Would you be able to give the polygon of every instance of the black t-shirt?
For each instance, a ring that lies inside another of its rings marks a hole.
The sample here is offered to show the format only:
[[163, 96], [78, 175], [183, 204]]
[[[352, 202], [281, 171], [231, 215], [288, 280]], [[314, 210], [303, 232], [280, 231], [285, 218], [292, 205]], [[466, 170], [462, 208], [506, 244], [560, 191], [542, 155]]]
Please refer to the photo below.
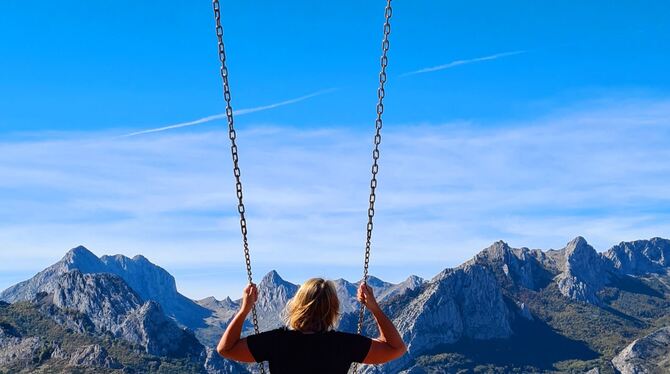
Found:
[[246, 337], [247, 345], [256, 362], [269, 361], [270, 373], [275, 374], [291, 373], [346, 374], [353, 362], [362, 362], [367, 355], [372, 343], [370, 338], [355, 334], [333, 331], [308, 334], [293, 330], [289, 330], [285, 327]]

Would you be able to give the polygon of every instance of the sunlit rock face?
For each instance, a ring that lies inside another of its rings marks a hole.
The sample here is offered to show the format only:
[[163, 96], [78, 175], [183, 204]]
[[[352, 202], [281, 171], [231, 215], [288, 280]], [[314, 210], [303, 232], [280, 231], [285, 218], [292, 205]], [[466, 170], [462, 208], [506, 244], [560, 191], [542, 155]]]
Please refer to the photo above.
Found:
[[600, 301], [597, 294], [604, 286], [610, 283], [614, 269], [610, 261], [600, 254], [581, 237], [578, 237], [573, 240], [562, 250], [564, 258], [561, 268], [562, 272], [555, 278], [560, 291], [563, 295], [572, 299], [598, 305]]
[[629, 242], [622, 242], [608, 250], [605, 255], [612, 263], [615, 268], [620, 272], [624, 274], [635, 275], [640, 275], [650, 273], [666, 273], [670, 265], [670, 240], [659, 238], [653, 238], [649, 240], [640, 240]]
[[670, 327], [664, 327], [642, 338], [635, 340], [612, 359], [612, 363], [617, 370], [622, 374], [641, 374], [666, 373], [670, 372]]
[[[480, 340], [509, 338], [513, 333], [511, 323], [514, 312], [509, 310], [495, 275], [488, 267], [472, 263], [467, 263], [457, 268], [445, 270], [413, 292], [409, 292], [402, 297], [393, 298], [382, 305], [392, 318], [408, 348], [408, 354], [400, 359], [382, 366], [367, 366], [363, 369], [365, 373], [388, 373], [397, 372], [411, 361], [412, 357], [416, 357], [440, 345], [453, 344], [464, 338]], [[373, 322], [368, 320], [368, 326]]]
[[26, 281], [17, 284], [7, 289], [0, 293], [0, 300], [12, 303], [18, 301], [26, 301], [34, 299], [37, 294], [41, 292], [52, 293], [57, 284], [54, 280], [57, 277], [74, 269], [77, 269], [84, 273], [97, 273], [104, 272], [105, 267], [98, 257], [82, 246], [79, 246], [70, 250], [61, 260], [40, 272], [32, 278]]
[[83, 246], [79, 246], [70, 250], [60, 261], [40, 272], [32, 278], [9, 288], [0, 294], [0, 300], [8, 302], [25, 301], [32, 300], [39, 292], [53, 293], [53, 287], [58, 283], [54, 281], [56, 277], [75, 269], [85, 274], [99, 274], [106, 273], [118, 275], [142, 300], [157, 302], [162, 308], [165, 314], [177, 321], [180, 325], [194, 329], [202, 326], [204, 319], [212, 312], [177, 292], [176, 283], [174, 277], [162, 268], [152, 263], [142, 256], [136, 256], [132, 259], [121, 255], [98, 257]]
[[[518, 288], [520, 287], [532, 290], [537, 290], [544, 287], [550, 282], [554, 275], [551, 271], [555, 266], [547, 256], [540, 250], [531, 250], [527, 248], [512, 248], [506, 243], [502, 241], [498, 241], [493, 244], [476, 255], [469, 263], [474, 263], [484, 265], [490, 268], [497, 275], [503, 286], [508, 285]], [[551, 266], [547, 266], [548, 262]]]
[[146, 352], [152, 355], [174, 357], [196, 357], [202, 354], [202, 347], [192, 334], [179, 327], [173, 320], [164, 315], [159, 304], [153, 301], [144, 301], [118, 276], [106, 273], [94, 274], [83, 274], [78, 270], [73, 270], [54, 279], [55, 285], [53, 293], [41, 298], [40, 302], [44, 303], [46, 298], [56, 307], [62, 311], [75, 311], [87, 317], [95, 327], [97, 333], [111, 333], [113, 336], [143, 347]]
[[457, 268], [443, 271], [430, 281], [424, 290], [396, 315], [394, 319], [410, 350], [419, 352], [434, 344], [445, 343], [453, 343], [464, 337], [478, 339], [506, 338], [513, 332], [510, 326], [510, 313], [505, 303], [493, 273], [486, 267], [475, 265], [467, 265]]
[[[545, 251], [511, 247], [502, 241], [494, 243], [457, 268], [443, 270], [428, 282], [414, 275], [396, 285], [371, 276], [368, 280], [384, 310], [398, 328], [409, 349], [408, 355], [385, 365], [362, 367], [364, 373], [422, 372], [422, 358], [467, 342], [483, 343], [487, 341], [518, 344], [519, 326], [541, 326], [552, 311], [536, 300], [558, 300], [594, 311], [611, 307], [609, 295], [628, 292], [628, 297], [648, 297], [653, 305], [664, 306], [662, 288], [668, 278], [668, 240], [658, 238], [621, 243], [601, 255], [580, 236], [561, 249]], [[67, 252], [63, 259], [35, 276], [4, 291], [0, 297], [9, 302], [28, 301], [58, 324], [82, 334], [101, 334], [133, 343], [143, 351], [159, 357], [185, 358], [209, 373], [230, 373], [247, 372], [244, 367], [220, 358], [213, 348], [240, 305], [240, 300], [207, 298], [194, 302], [178, 293], [173, 276], [143, 257], [105, 256], [98, 258], [82, 246]], [[260, 280], [257, 308], [261, 332], [282, 325], [282, 311], [300, 286], [285, 280], [274, 270]], [[662, 366], [665, 346], [667, 331], [639, 339], [622, 351], [612, 362], [624, 372], [645, 372]], [[89, 345], [75, 352], [53, 347], [53, 354], [74, 365], [113, 368], [118, 364], [109, 347]], [[28, 360], [44, 343], [37, 337], [23, 337], [8, 329], [0, 334], [0, 362], [23, 357]], [[359, 304], [356, 299], [357, 283], [339, 279], [334, 281], [341, 304], [342, 317], [338, 330], [356, 332]], [[363, 329], [365, 336], [377, 336], [374, 319], [367, 312]], [[448, 367], [449, 362], [441, 362], [439, 357], [430, 365], [438, 371]], [[245, 322], [243, 334], [252, 333], [249, 319]], [[650, 369], [643, 365], [650, 362], [657, 366]], [[183, 328], [193, 326], [194, 333]], [[651, 308], [651, 312], [662, 314], [659, 310]], [[657, 283], [644, 283], [649, 278]]]

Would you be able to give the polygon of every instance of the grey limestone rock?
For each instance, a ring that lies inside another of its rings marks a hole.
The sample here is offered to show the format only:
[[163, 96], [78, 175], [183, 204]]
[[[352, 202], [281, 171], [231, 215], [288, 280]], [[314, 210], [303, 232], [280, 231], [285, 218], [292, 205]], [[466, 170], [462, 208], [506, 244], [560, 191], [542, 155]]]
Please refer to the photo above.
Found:
[[635, 340], [612, 359], [612, 363], [621, 374], [647, 374], [666, 373], [670, 372], [670, 327], [664, 327], [642, 338]]
[[94, 344], [81, 347], [72, 354], [69, 359], [69, 365], [72, 366], [95, 367], [115, 369], [121, 368], [121, 365], [109, 356], [106, 350], [98, 344]]
[[430, 281], [425, 290], [394, 316], [394, 320], [406, 343], [409, 351], [418, 353], [437, 343], [453, 343], [464, 337], [478, 339], [504, 338], [511, 335], [510, 314], [494, 275], [486, 266], [468, 264], [458, 268], [445, 270]]
[[517, 287], [521, 287], [533, 290], [537, 290], [544, 287], [552, 277], [551, 272], [542, 265], [548, 261], [542, 252], [537, 250], [534, 251], [527, 248], [512, 248], [506, 243], [502, 241], [498, 241], [493, 244], [476, 255], [470, 262], [485, 265], [489, 267], [500, 276], [501, 280]]
[[261, 331], [273, 329], [282, 325], [282, 317], [284, 309], [288, 301], [294, 296], [298, 289], [298, 286], [281, 278], [277, 272], [273, 270], [264, 276], [258, 286], [258, 291], [259, 295], [256, 307], [258, 315], [259, 325]]
[[651, 273], [666, 273], [670, 265], [670, 240], [659, 238], [653, 238], [649, 240], [640, 240], [629, 242], [622, 242], [608, 250], [605, 255], [621, 273], [632, 275], [641, 275]]
[[182, 295], [177, 290], [174, 277], [162, 268], [152, 263], [142, 256], [136, 256], [131, 259], [121, 255], [98, 257], [83, 246], [79, 246], [70, 250], [60, 261], [40, 272], [30, 279], [9, 288], [0, 294], [0, 300], [11, 302], [33, 300], [39, 292], [44, 292], [52, 294], [57, 283], [55, 280], [62, 275], [76, 269], [85, 274], [113, 274], [119, 277], [141, 298], [146, 301], [152, 300], [160, 304], [166, 314], [182, 325], [194, 329], [203, 326], [203, 320], [212, 312]]
[[573, 240], [562, 250], [563, 260], [560, 266], [562, 271], [556, 278], [559, 290], [565, 296], [575, 300], [582, 301], [597, 305], [601, 303], [597, 294], [604, 286], [610, 283], [614, 269], [610, 261], [600, 254], [581, 237], [578, 237]]
[[17, 332], [9, 326], [0, 325], [0, 367], [11, 365], [20, 365], [24, 362], [26, 366], [32, 361], [33, 357], [43, 344], [40, 339], [36, 337], [23, 337]]
[[[181, 328], [163, 313], [159, 304], [153, 301], [144, 302], [120, 277], [108, 273], [90, 274], [83, 274], [78, 270], [73, 270], [55, 278], [51, 294], [47, 295], [51, 304], [61, 311], [75, 311], [79, 313], [74, 316], [85, 315], [93, 325], [97, 333], [107, 333], [142, 347], [147, 353], [160, 356], [181, 357], [194, 357], [201, 354], [202, 347], [191, 333]], [[54, 313], [56, 322], [68, 314]]]
[[[415, 358], [429, 351], [436, 346], [456, 343], [462, 339], [486, 340], [491, 339], [502, 339], [510, 337], [513, 333], [511, 325], [512, 313], [508, 308], [495, 275], [488, 266], [469, 262], [457, 268], [444, 270], [419, 289], [414, 290], [419, 294], [409, 293], [403, 297], [393, 299], [381, 304], [396, 325], [408, 348], [408, 354], [397, 360], [383, 365], [372, 366], [368, 365], [363, 368], [363, 373], [395, 373], [405, 368]], [[371, 320], [365, 324], [370, 326]]]

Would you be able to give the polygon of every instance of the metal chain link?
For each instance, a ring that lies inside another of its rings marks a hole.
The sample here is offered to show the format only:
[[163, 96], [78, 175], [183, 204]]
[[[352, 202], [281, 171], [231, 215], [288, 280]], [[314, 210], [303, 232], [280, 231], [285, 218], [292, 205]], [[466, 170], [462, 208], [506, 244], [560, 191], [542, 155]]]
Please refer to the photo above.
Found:
[[[384, 109], [383, 100], [385, 96], [385, 85], [387, 78], [386, 69], [388, 62], [387, 54], [389, 47], [390, 21], [392, 14], [391, 0], [387, 0], [385, 11], [385, 21], [383, 29], [382, 54], [380, 61], [381, 69], [379, 76], [379, 87], [377, 91], [378, 102], [376, 108], [377, 117], [375, 123], [374, 147], [372, 152], [373, 162], [371, 170], [371, 175], [368, 216], [365, 250], [363, 278], [363, 283], [367, 284], [371, 247], [375, 201], [376, 200], [377, 176], [379, 167], [378, 162], [380, 155], [379, 147], [381, 142], [381, 131], [383, 124], [382, 117]], [[233, 162], [233, 171], [236, 181], [236, 193], [238, 200], [238, 211], [240, 215], [240, 226], [243, 239], [243, 245], [248, 281], [252, 284], [252, 275], [250, 254], [247, 236], [247, 229], [241, 179], [236, 141], [236, 136], [228, 77], [228, 70], [226, 66], [226, 57], [223, 39], [223, 30], [220, 20], [220, 9], [219, 0], [213, 0], [213, 8], [215, 17], [219, 59], [221, 64], [220, 73], [222, 79], [224, 99], [226, 103], [226, 113], [229, 129], [229, 138], [231, 142], [231, 154]], [[362, 304], [359, 311], [357, 332], [361, 334], [362, 330], [365, 308]], [[254, 305], [252, 309], [252, 318], [255, 334], [259, 333], [257, 313]], [[259, 362], [260, 373], [265, 373], [265, 366]], [[357, 364], [352, 369], [357, 373]]]
[[[387, 78], [386, 69], [388, 64], [389, 36], [391, 30], [390, 21], [392, 14], [391, 0], [387, 0], [385, 11], [385, 21], [383, 29], [382, 54], [380, 60], [381, 69], [379, 75], [379, 87], [377, 91], [378, 102], [376, 108], [377, 117], [375, 123], [376, 132], [374, 138], [374, 146], [372, 154], [373, 162], [371, 170], [371, 175], [368, 215], [363, 274], [362, 283], [367, 284], [371, 247], [373, 224], [373, 220], [375, 212], [375, 206], [378, 170], [379, 170], [378, 162], [380, 155], [379, 147], [381, 142], [381, 132], [383, 124], [382, 117], [384, 109], [383, 100], [385, 96], [385, 86]], [[365, 306], [361, 303], [359, 311], [357, 331], [359, 335], [362, 331], [364, 318]], [[353, 373], [358, 373], [358, 364], [353, 364]]]
[[[219, 0], [213, 0], [213, 5], [216, 27], [216, 33], [218, 41], [218, 53], [221, 66], [220, 69], [220, 75], [222, 79], [224, 99], [226, 104], [226, 113], [229, 131], [228, 135], [231, 143], [231, 153], [233, 164], [233, 173], [236, 181], [235, 185], [238, 202], [238, 212], [240, 216], [240, 227], [242, 235], [245, 261], [248, 280], [250, 285], [252, 282], [252, 274], [250, 254], [247, 233], [247, 226], [245, 214], [245, 206], [243, 201], [243, 197], [241, 175], [239, 164], [238, 150], [236, 142], [236, 132], [234, 128], [234, 123], [233, 112], [231, 104], [231, 94], [230, 94], [228, 70], [226, 64], [226, 57], [223, 38], [223, 30], [220, 18], [220, 9]], [[255, 305], [251, 309], [252, 315], [252, 320], [255, 334], [259, 333], [258, 319]], [[266, 373], [264, 363], [258, 363], [259, 367], [260, 373]]]

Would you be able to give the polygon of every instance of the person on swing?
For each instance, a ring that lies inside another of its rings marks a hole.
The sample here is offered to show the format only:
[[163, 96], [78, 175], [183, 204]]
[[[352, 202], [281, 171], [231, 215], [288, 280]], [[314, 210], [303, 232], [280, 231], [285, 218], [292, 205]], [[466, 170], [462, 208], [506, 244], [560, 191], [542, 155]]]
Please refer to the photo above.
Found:
[[257, 287], [252, 283], [244, 289], [241, 308], [229, 324], [217, 347], [217, 351], [222, 357], [241, 362], [259, 362], [268, 361], [271, 374], [296, 373], [343, 374], [348, 372], [352, 363], [377, 364], [384, 363], [401, 357], [407, 349], [397, 329], [380, 308], [369, 285], [361, 284], [357, 293], [357, 298], [375, 317], [380, 334], [378, 338], [374, 339], [355, 334], [334, 331], [339, 315], [339, 300], [333, 282], [318, 278], [313, 278], [304, 283], [287, 305], [284, 318], [286, 327], [281, 328], [242, 338], [240, 336], [244, 321], [257, 299]]

